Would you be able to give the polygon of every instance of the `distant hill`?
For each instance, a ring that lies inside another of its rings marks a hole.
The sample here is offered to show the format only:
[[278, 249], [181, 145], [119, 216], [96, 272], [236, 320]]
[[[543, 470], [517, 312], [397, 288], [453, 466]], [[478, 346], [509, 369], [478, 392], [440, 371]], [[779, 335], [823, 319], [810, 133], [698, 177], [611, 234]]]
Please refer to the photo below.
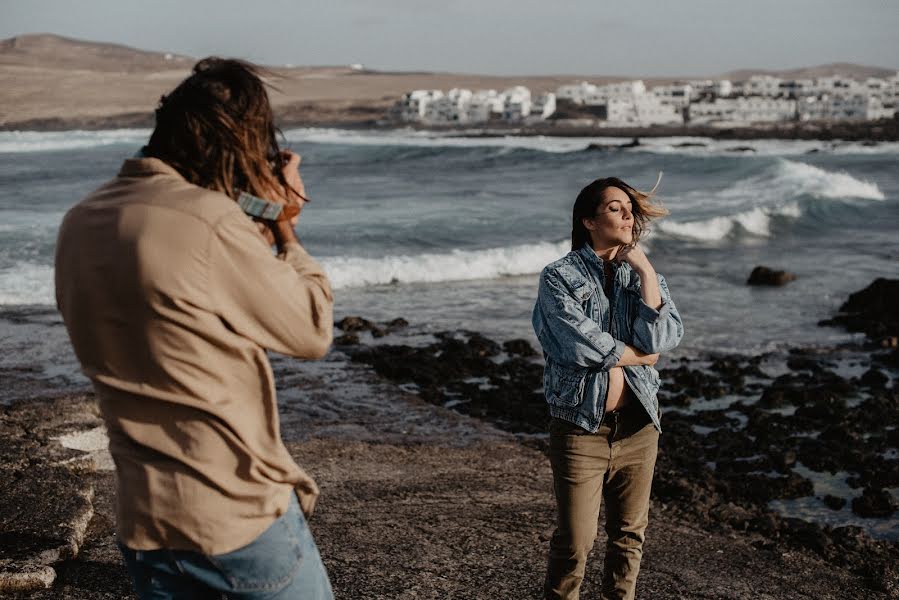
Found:
[[[50, 34], [28, 34], [0, 41], [0, 129], [58, 129], [128, 127], [152, 127], [153, 111], [160, 97], [172, 89], [188, 74], [196, 59], [180, 55], [141, 50], [122, 45], [78, 40]], [[280, 122], [295, 125], [330, 125], [370, 123], [377, 121], [402, 94], [413, 89], [442, 89], [461, 88], [502, 90], [515, 85], [525, 85], [535, 93], [555, 91], [559, 85], [585, 80], [598, 84], [625, 80], [625, 77], [591, 76], [564, 74], [545, 76], [499, 76], [445, 73], [357, 71], [347, 66], [269, 67], [276, 77], [270, 96]], [[855, 77], [894, 75], [894, 70], [847, 64], [836, 64], [781, 71], [734, 71], [723, 76], [737, 80], [754, 73], [765, 72], [782, 77], [804, 77], [837, 74]], [[647, 85], [670, 83], [678, 78], [647, 78]]]
[[151, 71], [174, 69], [188, 69], [195, 60], [186, 56], [141, 50], [122, 45], [78, 40], [51, 34], [27, 34], [0, 41], [0, 65], [49, 68], [78, 69], [97, 71], [114, 71], [118, 72]]
[[898, 69], [892, 69], [847, 63], [834, 63], [823, 65], [782, 70], [742, 69], [729, 72], [719, 77], [735, 81], [744, 80], [755, 74], [765, 74], [785, 79], [810, 79], [834, 76], [842, 76], [862, 80], [870, 77], [883, 78], [896, 74]]

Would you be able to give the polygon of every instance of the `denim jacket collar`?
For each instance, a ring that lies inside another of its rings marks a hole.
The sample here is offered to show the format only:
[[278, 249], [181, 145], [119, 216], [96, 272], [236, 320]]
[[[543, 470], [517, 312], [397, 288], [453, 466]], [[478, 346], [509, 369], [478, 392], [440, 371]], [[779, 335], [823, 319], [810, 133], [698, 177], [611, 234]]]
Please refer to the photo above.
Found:
[[[588, 270], [596, 272], [601, 281], [605, 281], [605, 273], [604, 266], [606, 262], [603, 258], [599, 257], [588, 241], [577, 251]], [[630, 268], [626, 263], [620, 263], [613, 261], [609, 261], [613, 269], [613, 278], [622, 277], [629, 274]]]

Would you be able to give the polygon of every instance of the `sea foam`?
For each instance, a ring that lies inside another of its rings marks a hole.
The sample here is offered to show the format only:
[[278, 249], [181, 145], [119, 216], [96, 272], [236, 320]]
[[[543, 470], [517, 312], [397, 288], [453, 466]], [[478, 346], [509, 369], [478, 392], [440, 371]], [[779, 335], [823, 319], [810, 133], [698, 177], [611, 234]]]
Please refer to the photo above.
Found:
[[118, 129], [114, 130], [85, 131], [79, 130], [52, 132], [18, 131], [0, 132], [0, 153], [23, 153], [46, 152], [92, 148], [120, 144], [126, 144], [139, 147], [146, 143], [151, 132], [147, 129]]
[[341, 288], [396, 283], [425, 283], [485, 279], [537, 273], [549, 263], [565, 254], [569, 249], [569, 241], [555, 243], [543, 242], [526, 245], [478, 250], [456, 250], [446, 253], [386, 256], [378, 258], [356, 257], [324, 257], [321, 262], [335, 288]]
[[771, 208], [758, 207], [731, 215], [717, 216], [706, 219], [682, 222], [666, 219], [661, 220], [653, 226], [656, 231], [664, 235], [689, 239], [706, 242], [713, 242], [721, 240], [727, 237], [738, 228], [751, 235], [761, 237], [768, 237], [770, 233], [770, 221], [776, 217], [797, 218], [801, 216], [801, 210], [797, 203], [791, 203], [781, 207]]
[[885, 196], [876, 184], [861, 180], [845, 172], [833, 172], [805, 163], [784, 159], [778, 163], [778, 171], [770, 185], [776, 187], [780, 186], [786, 191], [795, 195], [808, 194], [819, 198], [836, 199], [855, 198], [873, 200], [884, 200]]
[[52, 266], [27, 262], [23, 262], [9, 268], [0, 270], [0, 306], [37, 304], [38, 305], [51, 305], [55, 303], [54, 284], [53, 280], [54, 270]]

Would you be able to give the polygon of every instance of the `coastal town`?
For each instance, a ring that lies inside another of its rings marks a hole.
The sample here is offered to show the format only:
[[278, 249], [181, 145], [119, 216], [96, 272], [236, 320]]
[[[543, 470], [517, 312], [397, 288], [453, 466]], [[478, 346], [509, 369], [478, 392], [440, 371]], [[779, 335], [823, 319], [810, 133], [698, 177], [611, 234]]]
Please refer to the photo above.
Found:
[[782, 79], [768, 74], [756, 74], [738, 82], [725, 79], [692, 80], [648, 87], [641, 79], [598, 85], [584, 81], [559, 86], [554, 93], [533, 94], [526, 86], [515, 86], [500, 92], [493, 89], [475, 91], [457, 88], [444, 92], [440, 90], [414, 90], [407, 93], [392, 107], [389, 116], [392, 121], [429, 126], [473, 125], [496, 123], [532, 125], [551, 120], [601, 127], [701, 126], [718, 127], [736, 127], [764, 123], [827, 122], [865, 122], [894, 118], [899, 100], [899, 72], [887, 78], [871, 77], [861, 80], [843, 76], [833, 76], [804, 79]]

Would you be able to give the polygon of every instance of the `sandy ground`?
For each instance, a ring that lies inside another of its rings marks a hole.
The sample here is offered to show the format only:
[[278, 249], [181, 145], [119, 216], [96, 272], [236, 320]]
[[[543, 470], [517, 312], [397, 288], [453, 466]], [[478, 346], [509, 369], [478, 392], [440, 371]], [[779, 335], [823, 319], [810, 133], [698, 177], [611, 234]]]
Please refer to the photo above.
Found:
[[[311, 524], [338, 598], [487, 598], [514, 599], [539, 597], [546, 551], [554, 517], [548, 460], [529, 441], [500, 431], [481, 422], [429, 404], [375, 378], [367, 368], [332, 360], [310, 373], [275, 371], [287, 385], [282, 413], [285, 436], [293, 456], [315, 476], [324, 491]], [[52, 563], [56, 576], [51, 587], [21, 597], [90, 599], [130, 597], [129, 582], [115, 545], [113, 474], [98, 454], [102, 433], [93, 398], [84, 396], [22, 403], [3, 411], [0, 451], [7, 489], [10, 479], [27, 482], [43, 469], [57, 469], [51, 485], [20, 485], [42, 496], [8, 504], [0, 518], [6, 540], [30, 530], [44, 546], [78, 510], [66, 506], [65, 498], [89, 487], [93, 517], [78, 544], [77, 557]], [[761, 538], [743, 534], [703, 531], [661, 506], [653, 506], [638, 592], [640, 598], [882, 598], [859, 578], [802, 553], [777, 550]], [[595, 595], [601, 576], [601, 550], [596, 550], [589, 564], [582, 598]], [[28, 548], [21, 549], [19, 560], [0, 562], [8, 571], [23, 567]], [[602, 532], [596, 549], [603, 548]], [[33, 543], [32, 556], [41, 547]]]

